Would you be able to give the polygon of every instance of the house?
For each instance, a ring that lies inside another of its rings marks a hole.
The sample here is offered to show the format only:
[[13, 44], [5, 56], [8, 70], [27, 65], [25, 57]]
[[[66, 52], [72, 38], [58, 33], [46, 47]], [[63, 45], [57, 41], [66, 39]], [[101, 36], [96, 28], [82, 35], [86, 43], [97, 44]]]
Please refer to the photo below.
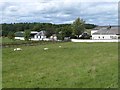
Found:
[[[31, 31], [30, 35], [30, 39], [35, 41], [42, 40], [47, 40], [48, 41], [49, 40], [46, 35], [48, 33], [45, 31], [41, 31], [39, 32], [35, 31]], [[15, 35], [15, 39], [24, 40], [24, 32], [16, 32]]]
[[41, 32], [37, 32], [34, 36], [35, 39], [43, 40], [46, 39], [47, 36], [45, 35], [47, 34], [46, 31], [39, 31]]
[[104, 40], [102, 39], [106, 40], [115, 39], [119, 39], [120, 37], [120, 31], [118, 30], [118, 26], [111, 26], [113, 27], [109, 26], [111, 27], [103, 27], [99, 29], [95, 29], [91, 31], [92, 40], [93, 39], [97, 39]]
[[43, 39], [46, 38], [46, 31], [40, 31], [39, 33], [38, 31], [36, 35], [34, 35], [34, 38], [39, 38]]

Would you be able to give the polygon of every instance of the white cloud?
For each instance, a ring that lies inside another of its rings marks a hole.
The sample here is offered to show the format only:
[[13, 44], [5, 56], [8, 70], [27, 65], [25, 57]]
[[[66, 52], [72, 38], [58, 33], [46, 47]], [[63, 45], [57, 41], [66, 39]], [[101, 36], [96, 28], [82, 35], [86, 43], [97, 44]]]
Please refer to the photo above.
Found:
[[[17, 0], [0, 0], [0, 9], [2, 6], [2, 10], [0, 10], [0, 16], [1, 14], [3, 18], [2, 22], [10, 23], [11, 22], [45, 22], [62, 23], [71, 23], [74, 19], [78, 17], [82, 17], [84, 19], [88, 22], [98, 24], [114, 23], [113, 22], [117, 24], [116, 20], [114, 19], [117, 19], [118, 11], [118, 0], [98, 0], [94, 1], [90, 0], [75, 0], [77, 1], [69, 0], [59, 0], [61, 1], [53, 0]], [[102, 19], [108, 20], [108, 22], [107, 22]], [[102, 18], [98, 20], [100, 21], [95, 21], [99, 19], [97, 18]], [[93, 2], [90, 2], [91, 1]], [[104, 21], [101, 21], [102, 20]], [[100, 23], [101, 22], [103, 23]]]

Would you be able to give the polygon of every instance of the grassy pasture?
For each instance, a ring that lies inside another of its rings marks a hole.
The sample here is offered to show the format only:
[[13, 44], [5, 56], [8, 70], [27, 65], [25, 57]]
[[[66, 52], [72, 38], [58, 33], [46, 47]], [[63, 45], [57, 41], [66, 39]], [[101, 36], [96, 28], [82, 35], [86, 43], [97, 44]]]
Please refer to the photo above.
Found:
[[[69, 42], [67, 43], [61, 43], [51, 44], [36, 46], [27, 46], [29, 47], [22, 46], [20, 47], [24, 50], [15, 52], [14, 53], [13, 48], [3, 48], [2, 61], [3, 69], [2, 73], [3, 77], [3, 83], [2, 81], [3, 87], [4, 88], [39, 88], [69, 88], [107, 88], [111, 87], [112, 88], [117, 87], [118, 82], [118, 43], [75, 43]], [[44, 52], [43, 48], [45, 47], [50, 48]], [[63, 47], [59, 48], [59, 46], [60, 45]]]

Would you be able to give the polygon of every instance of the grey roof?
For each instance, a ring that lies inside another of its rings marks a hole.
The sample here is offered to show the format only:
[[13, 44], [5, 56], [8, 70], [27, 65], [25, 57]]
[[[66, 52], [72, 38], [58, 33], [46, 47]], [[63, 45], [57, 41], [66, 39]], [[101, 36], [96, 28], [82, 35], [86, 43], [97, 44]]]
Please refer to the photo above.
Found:
[[[30, 35], [31, 33], [31, 35], [44, 36], [48, 33], [45, 31], [35, 32], [37, 31], [31, 31]], [[16, 32], [15, 35], [17, 37], [24, 37], [24, 32]]]
[[113, 35], [120, 34], [119, 28], [120, 28], [120, 27], [112, 27], [110, 29], [104, 28], [99, 29], [97, 32], [93, 33], [93, 35]]
[[15, 37], [24, 37], [24, 32], [16, 32], [15, 35]]
[[94, 30], [98, 30], [103, 29], [109, 27], [107, 26], [98, 26], [93, 29]]
[[47, 34], [46, 31], [41, 31], [36, 34], [38, 36], [45, 36]]

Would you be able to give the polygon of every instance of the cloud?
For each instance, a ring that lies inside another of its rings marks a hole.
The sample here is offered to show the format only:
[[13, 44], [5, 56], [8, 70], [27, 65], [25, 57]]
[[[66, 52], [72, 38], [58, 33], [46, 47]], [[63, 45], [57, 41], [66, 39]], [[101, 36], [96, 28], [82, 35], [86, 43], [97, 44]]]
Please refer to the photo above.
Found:
[[2, 18], [2, 22], [0, 22], [1, 23], [6, 23], [23, 22], [45, 22], [62, 23], [72, 23], [77, 17], [81, 17], [82, 18], [88, 23], [92, 23], [100, 25], [117, 24], [118, 14], [118, 0], [98, 0], [97, 2], [95, 1], [90, 2], [90, 0], [75, 0], [77, 1], [69, 0], [59, 0], [61, 1], [53, 0], [25, 0], [27, 1], [21, 0], [12, 0], [12, 3], [11, 0], [3, 0], [5, 1], [0, 0], [0, 8], [3, 8], [0, 10], [0, 14]]

